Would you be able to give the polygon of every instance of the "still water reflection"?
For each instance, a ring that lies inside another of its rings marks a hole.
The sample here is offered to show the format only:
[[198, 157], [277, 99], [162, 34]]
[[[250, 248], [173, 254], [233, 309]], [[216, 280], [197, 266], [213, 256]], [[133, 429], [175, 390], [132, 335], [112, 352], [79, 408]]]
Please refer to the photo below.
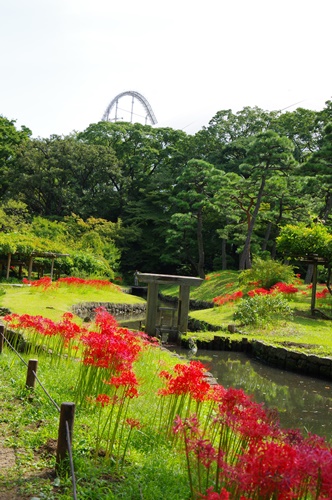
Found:
[[[225, 387], [241, 388], [248, 394], [252, 395], [255, 401], [263, 403], [269, 408], [277, 408], [279, 412], [281, 427], [296, 428], [323, 436], [332, 444], [332, 383], [320, 380], [305, 376], [283, 371], [264, 365], [242, 353], [214, 352], [201, 350], [190, 359], [196, 359], [204, 363], [219, 383]], [[182, 357], [188, 357], [188, 351], [176, 347], [176, 350]]]

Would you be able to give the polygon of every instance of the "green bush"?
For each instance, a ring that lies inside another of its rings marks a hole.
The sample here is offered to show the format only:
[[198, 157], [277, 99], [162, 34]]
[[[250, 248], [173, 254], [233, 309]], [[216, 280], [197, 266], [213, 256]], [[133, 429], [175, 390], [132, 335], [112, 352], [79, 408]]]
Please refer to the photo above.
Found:
[[291, 283], [295, 277], [293, 267], [282, 263], [279, 261], [270, 259], [266, 260], [257, 257], [253, 260], [253, 264], [252, 268], [241, 272], [239, 276], [239, 283], [242, 285], [249, 285], [254, 283], [263, 288], [269, 289], [278, 282]]
[[104, 258], [93, 255], [89, 253], [83, 252], [76, 252], [71, 254], [71, 256], [62, 261], [60, 271], [68, 275], [84, 277], [106, 277], [110, 279], [114, 279], [114, 272], [110, 267], [108, 262]]
[[280, 294], [270, 294], [268, 295], [256, 295], [251, 298], [241, 300], [233, 317], [241, 322], [241, 324], [248, 325], [264, 326], [264, 324], [273, 320], [284, 319], [290, 319], [292, 315], [292, 311], [286, 299]]

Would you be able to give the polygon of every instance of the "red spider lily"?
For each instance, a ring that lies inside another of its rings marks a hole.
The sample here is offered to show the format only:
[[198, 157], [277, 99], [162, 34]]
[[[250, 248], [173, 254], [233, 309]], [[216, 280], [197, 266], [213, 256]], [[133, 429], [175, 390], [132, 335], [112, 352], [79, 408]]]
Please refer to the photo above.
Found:
[[240, 290], [237, 291], [231, 294], [227, 294], [220, 296], [214, 297], [212, 300], [215, 304], [220, 305], [233, 301], [235, 301], [243, 297], [243, 292]]
[[179, 415], [177, 415], [174, 421], [173, 431], [175, 434], [181, 431], [185, 430], [189, 430], [193, 433], [198, 433], [199, 431], [199, 422], [197, 417], [198, 416], [194, 414], [189, 417], [187, 417], [183, 421]]
[[119, 289], [119, 287], [111, 282], [107, 280], [93, 279], [86, 279], [74, 277], [67, 277], [63, 278], [59, 278], [57, 282], [61, 284], [65, 284], [71, 286], [91, 286], [95, 288], [99, 288], [110, 287], [114, 288]]
[[164, 388], [159, 390], [159, 394], [165, 396], [175, 394], [175, 395], [190, 394], [193, 399], [200, 401], [204, 400], [210, 389], [210, 384], [206, 381], [204, 376], [206, 369], [203, 364], [198, 361], [192, 361], [188, 364], [178, 364], [173, 368], [177, 375], [175, 376], [166, 376], [166, 372], [161, 372], [161, 376], [167, 380], [167, 386]]
[[[206, 491], [206, 495], [200, 495], [200, 498], [204, 500], [230, 500], [230, 493], [225, 490], [227, 489], [223, 488], [219, 493], [213, 491], [213, 487], [211, 487]], [[240, 497], [243, 498], [244, 500], [244, 497]]]
[[77, 338], [86, 330], [81, 328], [70, 320], [74, 317], [71, 313], [66, 313], [61, 317], [63, 318], [60, 322], [55, 322], [48, 318], [39, 315], [35, 316], [24, 314], [23, 315], [13, 314], [5, 316], [4, 320], [10, 328], [18, 329], [22, 329], [26, 331], [33, 331], [45, 336], [51, 336], [60, 335], [65, 341], [75, 337]]
[[128, 370], [123, 372], [118, 376], [114, 376], [108, 381], [104, 381], [107, 385], [112, 386], [116, 388], [123, 387], [124, 389], [124, 396], [130, 398], [137, 397], [138, 395], [137, 387], [138, 383], [136, 376], [132, 371]]
[[111, 397], [106, 394], [99, 394], [96, 398], [96, 404], [101, 406], [104, 407], [109, 405], [112, 404], [112, 400]]
[[226, 288], [230, 288], [230, 287], [234, 286], [234, 282], [229, 282], [231, 283], [226, 284]]
[[317, 292], [316, 294], [316, 298], [321, 299], [325, 299], [328, 294], [330, 293], [328, 289], [329, 288], [324, 288], [321, 292]]
[[216, 450], [208, 439], [197, 438], [192, 440], [188, 444], [188, 450], [194, 453], [194, 454], [202, 465], [207, 468], [209, 468], [213, 462], [217, 460], [218, 455]]
[[298, 292], [298, 288], [291, 284], [287, 284], [283, 282], [279, 282], [277, 283], [271, 287], [270, 292], [277, 292], [285, 294], [289, 294], [296, 293]]
[[51, 287], [52, 286], [56, 286], [50, 277], [44, 277], [34, 281], [30, 281], [25, 278], [22, 279], [23, 284], [27, 284], [32, 286], [33, 287], [39, 287], [45, 290]]
[[99, 328], [99, 332], [90, 332], [82, 337], [82, 343], [86, 346], [84, 351], [83, 364], [102, 368], [106, 368], [114, 372], [130, 369], [133, 362], [137, 359], [142, 347], [139, 336], [125, 328], [119, 328], [115, 318], [102, 308], [98, 308], [95, 321]]
[[121, 373], [121, 375], [117, 376], [113, 376], [107, 383], [106, 381], [107, 384], [112, 385], [116, 387], [125, 386], [129, 386], [133, 387], [138, 385], [138, 382], [136, 376], [133, 372], [128, 370], [128, 371]]
[[214, 424], [226, 425], [234, 431], [238, 432], [244, 438], [252, 440], [259, 440], [265, 437], [271, 437], [280, 433], [276, 430], [276, 426], [269, 423], [268, 417], [261, 404], [255, 402], [240, 389], [228, 388], [224, 393], [218, 407], [218, 412], [214, 419]]
[[247, 292], [247, 295], [250, 297], [254, 297], [256, 295], [266, 295], [270, 293], [270, 291], [264, 288], [256, 288], [258, 289], [254, 289]]
[[107, 280], [93, 279], [85, 279], [74, 277], [68, 277], [60, 278], [55, 282], [52, 281], [50, 277], [44, 277], [34, 281], [30, 281], [24, 278], [23, 281], [24, 284], [28, 284], [34, 287], [40, 287], [45, 290], [51, 287], [53, 288], [57, 287], [62, 284], [79, 287], [86, 286], [97, 288], [107, 288], [107, 287], [120, 290], [119, 286]]
[[294, 490], [300, 487], [302, 479], [297, 467], [297, 453], [295, 449], [289, 445], [282, 443], [268, 442], [264, 443], [260, 442], [251, 446], [248, 452], [239, 457], [237, 464], [233, 468], [233, 480], [238, 486], [239, 490], [251, 495], [258, 495], [258, 498], [274, 498], [282, 500], [288, 500], [299, 497], [294, 495]]
[[135, 428], [139, 429], [141, 428], [141, 424], [139, 420], [131, 418], [127, 418], [125, 421], [125, 422], [131, 429]]

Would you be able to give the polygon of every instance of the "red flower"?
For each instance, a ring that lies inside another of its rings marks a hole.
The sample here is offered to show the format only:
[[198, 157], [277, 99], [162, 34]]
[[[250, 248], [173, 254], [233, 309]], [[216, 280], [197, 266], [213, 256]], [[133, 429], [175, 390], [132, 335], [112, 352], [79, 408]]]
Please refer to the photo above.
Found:
[[213, 491], [213, 487], [211, 487], [206, 491], [206, 495], [201, 495], [200, 498], [206, 500], [228, 500], [230, 499], [230, 495], [229, 492], [227, 492], [225, 488], [221, 488], [223, 489], [218, 493]]
[[173, 376], [169, 376], [168, 372], [161, 372], [161, 376], [167, 380], [167, 384], [165, 388], [159, 390], [159, 394], [164, 396], [173, 394], [177, 395], [186, 394], [190, 394], [195, 400], [200, 401], [206, 399], [210, 389], [210, 384], [206, 381], [204, 376], [206, 369], [203, 364], [198, 361], [192, 361], [188, 364], [177, 364], [174, 369], [177, 375]]
[[96, 397], [96, 401], [97, 405], [99, 405], [103, 407], [110, 405], [112, 401], [111, 400], [111, 399], [108, 395], [104, 394], [100, 394]]
[[129, 425], [131, 429], [135, 428], [139, 429], [141, 428], [141, 424], [140, 424], [139, 420], [130, 418], [127, 418], [126, 421], [127, 425]]
[[213, 298], [212, 300], [215, 304], [220, 305], [222, 305], [228, 302], [233, 301], [234, 301], [243, 297], [243, 292], [240, 290], [237, 291], [231, 294], [226, 294], [222, 296], [218, 296]]
[[254, 297], [256, 295], [266, 295], [270, 293], [269, 290], [268, 290], [264, 288], [259, 288], [255, 289], [248, 291], [247, 295], [250, 297]]
[[329, 294], [329, 292], [328, 288], [326, 288], [321, 291], [322, 292], [317, 292], [316, 294], [316, 298], [321, 299], [321, 298], [324, 299], [326, 298], [327, 294]]
[[291, 284], [287, 284], [282, 282], [278, 282], [273, 286], [271, 287], [270, 292], [274, 292], [273, 291], [286, 294], [290, 294], [298, 292], [298, 288]]

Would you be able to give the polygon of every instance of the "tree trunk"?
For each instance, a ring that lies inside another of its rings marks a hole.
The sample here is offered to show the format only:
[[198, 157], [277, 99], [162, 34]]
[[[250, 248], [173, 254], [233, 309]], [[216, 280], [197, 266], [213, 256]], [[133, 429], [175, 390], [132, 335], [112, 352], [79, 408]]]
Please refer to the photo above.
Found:
[[222, 270], [226, 270], [227, 268], [227, 259], [226, 246], [227, 242], [226, 238], [222, 238], [221, 244], [222, 258]]
[[272, 222], [270, 221], [267, 226], [265, 233], [265, 235], [262, 247], [262, 251], [266, 251], [267, 249], [267, 245], [270, 238], [272, 226]]
[[251, 267], [251, 260], [250, 249], [252, 236], [262, 199], [266, 180], [266, 173], [264, 173], [261, 182], [253, 214], [250, 223], [243, 251], [241, 255], [239, 266], [239, 270], [250, 269]]
[[203, 236], [203, 221], [202, 210], [201, 207], [198, 211], [197, 218], [197, 232], [198, 254], [198, 274], [200, 278], [204, 279], [205, 277], [204, 267], [205, 261], [204, 249]]

